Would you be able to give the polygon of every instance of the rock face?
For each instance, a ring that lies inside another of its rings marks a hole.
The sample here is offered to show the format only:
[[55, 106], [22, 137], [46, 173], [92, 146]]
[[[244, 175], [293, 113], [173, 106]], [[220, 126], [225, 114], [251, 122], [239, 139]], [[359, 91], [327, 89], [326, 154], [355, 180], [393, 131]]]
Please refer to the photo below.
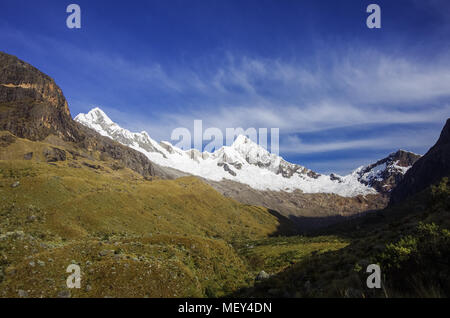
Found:
[[80, 135], [73, 123], [66, 100], [61, 90], [50, 77], [42, 73], [32, 66], [20, 60], [13, 56], [0, 52], [0, 129], [9, 131], [18, 137], [25, 138], [32, 140], [42, 140], [50, 134], [53, 134], [67, 141], [76, 141], [80, 139]]
[[[14, 56], [0, 52], [0, 130], [6, 130], [18, 137], [36, 141], [41, 141], [53, 135], [66, 142], [72, 142], [78, 147], [92, 153], [99, 153], [106, 158], [110, 158], [118, 161], [125, 166], [146, 177], [152, 176], [173, 177], [174, 172], [160, 167], [154, 164], [143, 154], [108, 138], [102, 136], [95, 131], [81, 125], [72, 119], [67, 102], [61, 90], [56, 84], [53, 79], [44, 74], [34, 67], [20, 60]], [[49, 153], [44, 155], [49, 156], [50, 160], [62, 159], [61, 155], [50, 149]], [[2, 140], [1, 143], [10, 143], [14, 140]]]
[[450, 177], [450, 119], [448, 119], [441, 133], [440, 137], [434, 146], [408, 170], [403, 179], [392, 192], [391, 197], [390, 204], [396, 204], [401, 202], [407, 198], [423, 190], [431, 185], [439, 182], [444, 177]]

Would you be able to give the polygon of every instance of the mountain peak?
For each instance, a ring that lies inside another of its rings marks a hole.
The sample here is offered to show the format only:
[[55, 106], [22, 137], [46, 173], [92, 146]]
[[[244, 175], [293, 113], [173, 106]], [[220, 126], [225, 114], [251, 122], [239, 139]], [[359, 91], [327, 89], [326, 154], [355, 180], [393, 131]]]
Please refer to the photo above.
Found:
[[407, 151], [401, 149], [397, 151], [390, 154], [387, 158], [383, 159], [384, 160], [388, 162], [388, 164], [393, 164], [399, 167], [410, 167], [422, 156], [409, 151]]
[[400, 149], [396, 151], [391, 153], [389, 156], [390, 157], [395, 157], [400, 156], [405, 154], [419, 156], [421, 155], [414, 153], [414, 152], [402, 149]]
[[374, 188], [381, 193], [390, 193], [402, 179], [405, 174], [421, 156], [404, 150], [399, 150], [388, 155], [387, 157], [367, 166], [360, 167], [356, 171], [359, 181]]
[[108, 117], [104, 111], [98, 107], [94, 107], [96, 108], [91, 109], [88, 114], [97, 114], [103, 117]]
[[98, 107], [96, 107], [92, 109], [86, 114], [82, 113], [76, 116], [75, 119], [77, 121], [87, 120], [91, 122], [97, 123], [101, 123], [102, 122], [109, 125], [115, 124], [114, 123], [106, 114], [103, 110]]
[[255, 144], [255, 145], [257, 144], [245, 135], [239, 134], [241, 135], [238, 135], [232, 144], [232, 146], [233, 148], [239, 146], [243, 144]]
[[119, 142], [124, 145], [134, 148], [138, 147], [148, 152], [155, 152], [162, 155], [163, 149], [156, 141], [152, 139], [146, 131], [142, 131], [141, 133], [135, 133], [121, 127], [110, 119], [100, 107], [95, 107], [86, 114], [80, 114], [74, 118], [75, 120], [83, 125], [92, 129], [104, 136]]
[[412, 153], [412, 152], [401, 149], [398, 149], [398, 150], [391, 153], [390, 154], [389, 156], [394, 156], [404, 153]]
[[263, 165], [267, 166], [275, 162], [279, 162], [281, 158], [274, 154], [271, 154], [269, 151], [246, 136], [244, 135], [239, 135], [234, 142], [230, 148], [239, 153], [242, 158], [249, 163], [255, 165]]
[[274, 156], [265, 148], [245, 135], [238, 135], [230, 148], [232, 148], [244, 155], [249, 154], [247, 153], [251, 152], [260, 156]]

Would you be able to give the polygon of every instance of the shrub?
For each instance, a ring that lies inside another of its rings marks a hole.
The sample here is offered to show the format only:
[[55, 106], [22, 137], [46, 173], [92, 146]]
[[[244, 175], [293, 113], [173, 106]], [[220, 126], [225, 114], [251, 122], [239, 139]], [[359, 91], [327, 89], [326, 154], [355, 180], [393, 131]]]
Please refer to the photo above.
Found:
[[379, 260], [386, 275], [388, 285], [403, 293], [418, 294], [416, 289], [433, 290], [440, 290], [442, 294], [450, 295], [450, 275], [449, 271], [450, 257], [450, 231], [446, 229], [441, 228], [434, 223], [425, 224], [420, 222], [414, 234], [405, 237], [394, 243], [387, 244], [384, 252], [380, 255]]

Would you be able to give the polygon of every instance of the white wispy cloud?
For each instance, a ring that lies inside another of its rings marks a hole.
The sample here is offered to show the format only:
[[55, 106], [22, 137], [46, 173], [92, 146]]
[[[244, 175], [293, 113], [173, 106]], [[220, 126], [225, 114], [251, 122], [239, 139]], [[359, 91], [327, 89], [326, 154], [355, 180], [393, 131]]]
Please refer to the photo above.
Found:
[[391, 57], [372, 52], [351, 58], [346, 58], [340, 63], [333, 68], [333, 78], [344, 89], [347, 95], [354, 101], [370, 103], [394, 103], [398, 106], [404, 106], [409, 107], [409, 103], [413, 103], [422, 102], [431, 99], [450, 96], [450, 61], [448, 56], [441, 57], [437, 60], [428, 62], [409, 60], [404, 57]]

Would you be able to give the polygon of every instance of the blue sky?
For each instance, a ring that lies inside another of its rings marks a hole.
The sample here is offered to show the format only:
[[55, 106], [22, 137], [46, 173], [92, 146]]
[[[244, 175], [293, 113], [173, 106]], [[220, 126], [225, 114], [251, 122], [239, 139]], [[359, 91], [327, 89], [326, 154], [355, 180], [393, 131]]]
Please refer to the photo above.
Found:
[[[360, 165], [370, 163], [400, 148], [423, 154], [435, 142], [446, 119], [450, 114], [450, 2], [445, 0], [419, 1], [343, 0], [339, 1], [263, 0], [192, 0], [114, 1], [92, 0], [53, 1], [3, 0], [0, 4], [0, 50], [13, 54], [37, 67], [54, 78], [65, 94], [73, 116], [98, 106], [120, 125], [133, 131], [146, 130], [155, 140], [169, 140], [172, 130], [177, 127], [192, 128], [194, 119], [202, 119], [204, 127], [280, 128], [280, 154], [286, 159], [323, 173], [335, 172], [346, 173]], [[71, 3], [79, 4], [82, 11], [82, 29], [72, 31], [66, 27], [66, 7]], [[379, 4], [382, 11], [382, 29], [366, 28], [366, 6], [371, 3]]]

